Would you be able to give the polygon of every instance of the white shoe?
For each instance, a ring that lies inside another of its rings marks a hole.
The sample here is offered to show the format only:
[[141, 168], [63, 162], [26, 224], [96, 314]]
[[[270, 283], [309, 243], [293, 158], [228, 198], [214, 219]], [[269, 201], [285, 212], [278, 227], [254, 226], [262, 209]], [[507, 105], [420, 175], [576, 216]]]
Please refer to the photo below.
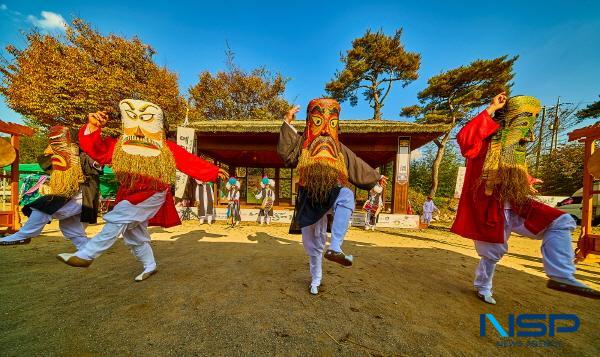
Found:
[[310, 288], [310, 293], [313, 295], [317, 295], [319, 291], [318, 292], [318, 287], [320, 286], [315, 285], [311, 285]]
[[151, 271], [145, 271], [140, 274], [137, 276], [136, 276], [134, 280], [137, 282], [141, 282], [141, 281], [145, 280], [157, 272], [157, 269], [155, 269]]
[[496, 303], [495, 299], [493, 298], [491, 293], [489, 294], [485, 294], [485, 295], [478, 292], [477, 293], [477, 297], [478, 295], [479, 299], [489, 304], [495, 305]]
[[207, 224], [210, 225], [213, 223], [209, 220], [208, 222], [207, 220]]
[[70, 266], [86, 268], [92, 264], [93, 260], [88, 260], [77, 257], [75, 254], [69, 253], [62, 253], [57, 255], [57, 259], [66, 264]]

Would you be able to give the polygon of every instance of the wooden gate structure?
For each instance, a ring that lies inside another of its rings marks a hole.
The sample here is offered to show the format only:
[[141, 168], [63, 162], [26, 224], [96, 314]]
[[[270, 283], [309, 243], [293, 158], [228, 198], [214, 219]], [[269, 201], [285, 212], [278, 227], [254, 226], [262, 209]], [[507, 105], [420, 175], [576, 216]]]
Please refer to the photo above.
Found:
[[9, 232], [17, 231], [20, 227], [19, 202], [19, 158], [20, 136], [31, 136], [35, 133], [33, 129], [25, 126], [0, 120], [0, 133], [10, 134], [10, 142], [16, 153], [16, 158], [11, 164], [11, 170], [9, 175], [0, 174], [0, 178], [9, 180], [11, 190], [10, 205], [8, 210], [4, 210], [4, 206], [0, 211], [0, 227], [6, 227]]
[[586, 258], [590, 254], [600, 254], [600, 235], [592, 233], [592, 223], [594, 211], [593, 206], [593, 195], [600, 194], [600, 190], [594, 190], [594, 182], [595, 178], [600, 180], [600, 176], [597, 171], [591, 170], [592, 166], [596, 168], [600, 167], [600, 155], [594, 155], [596, 143], [600, 138], [600, 122], [590, 126], [574, 130], [568, 134], [569, 141], [578, 141], [584, 143], [584, 162], [583, 185], [581, 232], [577, 245], [576, 254], [576, 260], [580, 261]]

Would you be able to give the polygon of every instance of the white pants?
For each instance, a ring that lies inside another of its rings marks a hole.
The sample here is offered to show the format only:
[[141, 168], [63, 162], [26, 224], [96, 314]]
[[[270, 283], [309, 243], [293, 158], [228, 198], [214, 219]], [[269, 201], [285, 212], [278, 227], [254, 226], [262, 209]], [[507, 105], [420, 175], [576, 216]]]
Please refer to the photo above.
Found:
[[271, 216], [267, 215], [269, 214], [264, 215], [260, 215], [259, 213], [258, 219], [258, 223], [261, 224], [264, 222], [266, 224], [270, 224], [271, 222]]
[[571, 242], [572, 238], [572, 231], [576, 228], [576, 223], [569, 214], [563, 214], [556, 219], [543, 231], [535, 235], [524, 227], [524, 219], [516, 214], [510, 209], [505, 209], [504, 243], [493, 243], [478, 241], [474, 241], [476, 250], [481, 259], [476, 269], [474, 284], [475, 290], [484, 295], [492, 294], [492, 282], [496, 265], [508, 250], [508, 238], [512, 232], [528, 237], [542, 240], [541, 250], [544, 269], [548, 277], [569, 281], [576, 285], [582, 284], [575, 279], [574, 274], [576, 269], [574, 263], [574, 253]]
[[123, 235], [124, 244], [129, 247], [134, 255], [142, 264], [145, 272], [156, 270], [156, 264], [150, 242], [150, 237], [147, 230], [148, 222], [158, 211], [165, 202], [166, 192], [158, 192], [139, 204], [134, 205], [128, 201], [121, 201], [107, 214], [103, 217], [106, 223], [101, 231], [89, 241], [87, 245], [82, 249], [78, 251], [75, 255], [83, 259], [90, 260], [95, 259], [111, 247], [116, 241], [120, 235]]
[[[309, 267], [311, 275], [311, 285], [319, 286], [322, 278], [322, 266], [323, 252], [327, 239], [327, 213], [321, 219], [312, 225], [301, 228], [303, 246], [309, 258]], [[341, 190], [333, 206], [333, 213], [332, 234], [329, 249], [338, 252], [342, 252], [341, 247], [346, 233], [349, 226], [351, 217], [355, 202], [353, 192], [349, 189], [344, 187]]]
[[327, 215], [325, 215], [317, 222], [310, 226], [302, 228], [302, 240], [305, 251], [309, 257], [309, 268], [311, 275], [311, 285], [318, 286], [321, 284], [322, 276], [322, 266], [323, 252], [327, 239]]
[[49, 223], [52, 219], [58, 219], [60, 229], [65, 238], [69, 239], [77, 249], [81, 249], [88, 241], [84, 227], [80, 220], [80, 215], [82, 208], [82, 196], [80, 192], [52, 215], [45, 213], [33, 208], [29, 218], [20, 230], [13, 234], [0, 239], [2, 241], [18, 241], [39, 236], [43, 230], [44, 226]]
[[434, 212], [424, 212], [422, 217], [423, 221], [423, 223], [427, 224], [431, 224], [430, 223], [432, 219], [432, 213]]

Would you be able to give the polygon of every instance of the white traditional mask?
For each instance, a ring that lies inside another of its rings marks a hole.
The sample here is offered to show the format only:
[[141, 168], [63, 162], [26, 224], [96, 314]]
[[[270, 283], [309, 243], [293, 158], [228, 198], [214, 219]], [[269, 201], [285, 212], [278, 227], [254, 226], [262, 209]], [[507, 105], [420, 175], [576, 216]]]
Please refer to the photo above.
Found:
[[146, 101], [131, 99], [124, 99], [119, 104], [123, 127], [123, 134], [121, 138], [123, 151], [129, 154], [144, 156], [158, 156], [164, 143], [164, 117], [162, 109], [157, 105]]

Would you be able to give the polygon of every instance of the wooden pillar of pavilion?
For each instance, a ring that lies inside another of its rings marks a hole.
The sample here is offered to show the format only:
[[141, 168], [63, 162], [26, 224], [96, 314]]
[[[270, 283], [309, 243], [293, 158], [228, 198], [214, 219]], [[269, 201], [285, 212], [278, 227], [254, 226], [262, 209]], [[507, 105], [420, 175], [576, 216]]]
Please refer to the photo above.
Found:
[[410, 155], [410, 137], [398, 137], [397, 151], [394, 163], [394, 167], [392, 191], [392, 214], [406, 214], [408, 210], [408, 198]]

